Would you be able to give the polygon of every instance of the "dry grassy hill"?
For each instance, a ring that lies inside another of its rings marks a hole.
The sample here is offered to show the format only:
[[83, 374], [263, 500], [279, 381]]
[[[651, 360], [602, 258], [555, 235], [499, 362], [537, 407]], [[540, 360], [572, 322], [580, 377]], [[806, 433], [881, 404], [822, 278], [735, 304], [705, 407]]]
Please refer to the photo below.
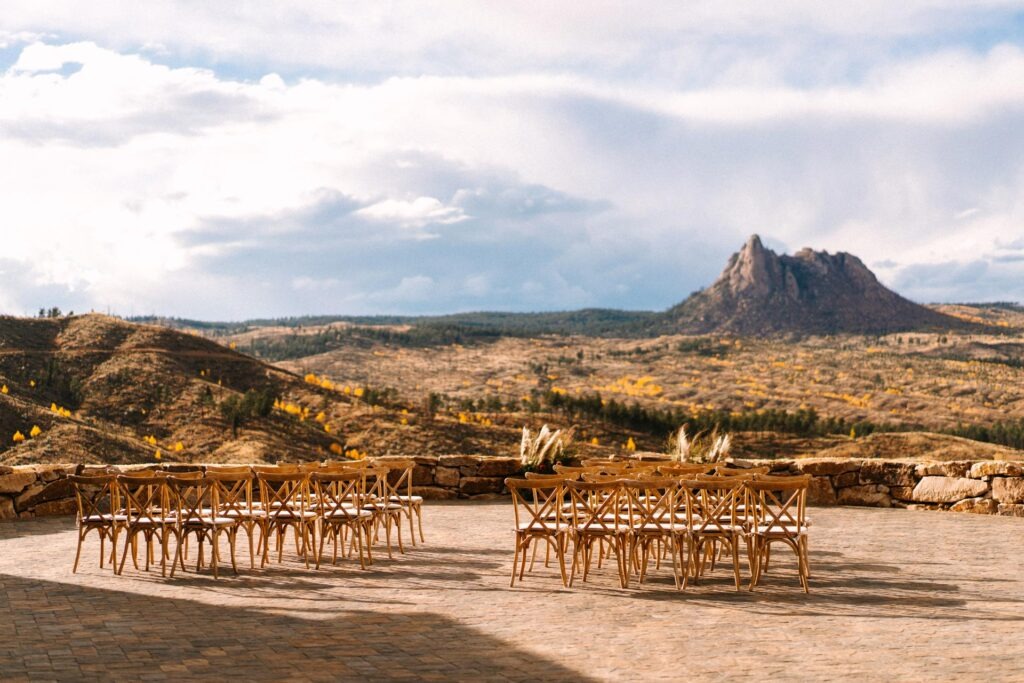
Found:
[[288, 370], [273, 366], [201, 337], [161, 327], [137, 325], [97, 314], [57, 319], [0, 318], [0, 384], [7, 390], [0, 394], [0, 463], [13, 464], [48, 462], [152, 462], [158, 449], [164, 461], [222, 461], [245, 462], [309, 459], [347, 452], [437, 452], [488, 452], [494, 441], [479, 425], [451, 426], [417, 419], [398, 404], [387, 407], [310, 382]]

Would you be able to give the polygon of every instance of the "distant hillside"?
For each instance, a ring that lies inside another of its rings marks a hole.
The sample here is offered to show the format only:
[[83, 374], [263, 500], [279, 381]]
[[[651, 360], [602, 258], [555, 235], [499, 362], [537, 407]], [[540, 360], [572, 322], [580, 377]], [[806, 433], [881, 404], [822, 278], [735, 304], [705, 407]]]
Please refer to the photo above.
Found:
[[754, 234], [739, 252], [732, 255], [723, 272], [713, 285], [670, 309], [661, 322], [674, 332], [694, 333], [725, 332], [741, 335], [757, 335], [781, 333], [820, 334], [850, 333], [877, 334], [913, 330], [961, 330], [981, 326], [911, 302], [883, 286], [857, 256], [842, 252], [834, 254], [805, 248], [792, 255], [779, 255], [763, 246], [758, 236]]

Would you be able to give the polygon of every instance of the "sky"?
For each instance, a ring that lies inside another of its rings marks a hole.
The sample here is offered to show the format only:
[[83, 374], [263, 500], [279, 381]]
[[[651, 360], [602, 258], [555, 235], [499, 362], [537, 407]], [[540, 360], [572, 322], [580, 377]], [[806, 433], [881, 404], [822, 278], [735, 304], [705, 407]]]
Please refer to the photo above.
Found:
[[0, 17], [0, 314], [32, 314], [41, 307], [224, 320], [311, 314], [423, 314], [481, 310], [535, 311], [601, 307], [660, 310], [709, 284], [752, 232], [777, 252], [809, 247], [858, 254], [885, 284], [920, 302], [1024, 300], [1024, 2], [916, 0], [733, 2], [346, 2], [250, 2], [5, 0]]

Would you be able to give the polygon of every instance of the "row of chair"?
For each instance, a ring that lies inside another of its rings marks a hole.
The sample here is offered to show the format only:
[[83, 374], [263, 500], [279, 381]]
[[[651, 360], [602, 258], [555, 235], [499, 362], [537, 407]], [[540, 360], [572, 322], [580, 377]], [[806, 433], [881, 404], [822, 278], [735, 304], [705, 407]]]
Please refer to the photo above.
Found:
[[[672, 466], [658, 465], [652, 468], [634, 466], [613, 472], [607, 466], [563, 467], [551, 475], [528, 474], [526, 478], [505, 480], [513, 498], [515, 513], [515, 546], [511, 585], [525, 577], [528, 549], [533, 545], [532, 570], [538, 543], [546, 545], [545, 566], [553, 549], [565, 586], [571, 586], [580, 569], [585, 582], [597, 547], [598, 568], [604, 555], [615, 555], [621, 587], [628, 587], [632, 573], [643, 583], [652, 556], [658, 567], [664, 555], [671, 555], [675, 584], [680, 590], [697, 581], [724, 551], [731, 556], [736, 589], [741, 587], [739, 551], [744, 546], [750, 570], [750, 590], [757, 586], [768, 566], [772, 544], [782, 543], [792, 548], [797, 556], [799, 580], [804, 591], [809, 592], [808, 521], [806, 514], [806, 497], [810, 476], [769, 476], [766, 471], [702, 466], [686, 473], [672, 472]], [[569, 545], [573, 546], [571, 569], [565, 567]]]
[[[416, 545], [415, 524], [423, 541], [422, 498], [412, 494], [413, 461], [390, 459], [376, 462], [356, 461], [264, 466], [211, 466], [188, 472], [173, 472], [157, 469], [121, 473], [110, 470], [68, 477], [75, 489], [78, 508], [78, 544], [73, 570], [77, 571], [85, 538], [94, 530], [100, 538], [100, 568], [107, 557], [105, 542], [111, 541], [110, 559], [115, 573], [121, 574], [130, 553], [135, 567], [139, 568], [138, 547], [141, 540], [145, 545], [145, 570], [154, 562], [154, 551], [159, 548], [161, 572], [164, 576], [170, 559], [172, 578], [178, 565], [184, 571], [189, 539], [194, 538], [198, 545], [197, 569], [204, 566], [204, 546], [210, 544], [210, 568], [217, 578], [222, 537], [228, 543], [232, 568], [237, 575], [236, 546], [238, 531], [245, 530], [248, 540], [251, 569], [259, 555], [261, 568], [268, 564], [272, 540], [280, 563], [288, 531], [294, 535], [296, 550], [309, 568], [311, 557], [319, 570], [327, 540], [333, 541], [333, 563], [337, 563], [339, 543], [344, 557], [356, 551], [362, 568], [373, 562], [372, 547], [384, 534], [388, 555], [392, 557], [392, 527], [403, 553], [402, 524], [407, 520], [411, 542]], [[116, 558], [120, 540], [120, 562]]]

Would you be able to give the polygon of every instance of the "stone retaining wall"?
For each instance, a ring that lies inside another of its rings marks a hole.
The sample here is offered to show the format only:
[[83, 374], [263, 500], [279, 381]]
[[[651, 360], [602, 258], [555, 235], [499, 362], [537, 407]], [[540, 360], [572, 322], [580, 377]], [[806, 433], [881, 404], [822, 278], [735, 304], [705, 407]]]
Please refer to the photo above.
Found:
[[813, 476], [809, 497], [811, 503], [825, 505], [851, 505], [877, 507], [898, 507], [916, 509], [948, 509], [954, 511], [1024, 517], [1024, 463], [1009, 461], [976, 461], [918, 462], [894, 460], [845, 460], [812, 458], [796, 460], [743, 460], [735, 464], [750, 466], [770, 466], [775, 474], [809, 474]]
[[[802, 459], [798, 460], [747, 460], [734, 462], [736, 466], [770, 466], [775, 474], [809, 474], [813, 476], [809, 499], [814, 504], [937, 509], [1024, 517], [1024, 463], [1005, 461], [916, 462], [889, 460]], [[417, 463], [413, 473], [414, 492], [428, 499], [478, 499], [493, 498], [505, 493], [503, 479], [522, 472], [517, 458], [457, 455], [411, 457]], [[65, 477], [70, 473], [88, 472], [97, 468], [79, 465], [38, 465], [11, 467], [0, 466], [0, 519], [72, 514], [75, 510], [73, 489]], [[196, 470], [198, 465], [164, 464], [162, 468], [172, 471]], [[147, 466], [136, 465], [117, 468], [125, 471]]]

